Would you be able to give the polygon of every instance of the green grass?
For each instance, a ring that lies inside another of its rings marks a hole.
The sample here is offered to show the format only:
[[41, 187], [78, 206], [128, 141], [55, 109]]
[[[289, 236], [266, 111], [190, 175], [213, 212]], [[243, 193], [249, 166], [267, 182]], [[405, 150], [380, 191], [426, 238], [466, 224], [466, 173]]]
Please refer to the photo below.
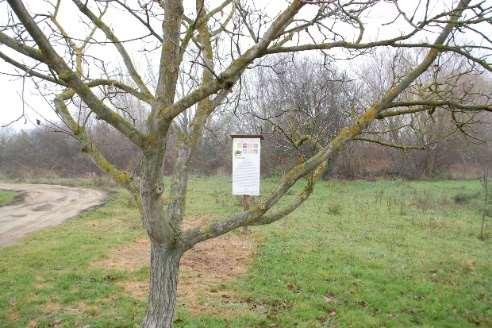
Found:
[[[262, 241], [248, 274], [223, 287], [233, 291], [236, 296], [227, 306], [238, 309], [238, 316], [192, 315], [183, 308], [178, 309], [176, 327], [477, 327], [492, 327], [492, 255], [491, 237], [484, 241], [478, 239], [481, 215], [474, 203], [457, 204], [453, 198], [460, 193], [476, 194], [480, 192], [480, 183], [473, 181], [406, 182], [397, 180], [372, 182], [358, 181], [335, 181], [318, 184], [313, 196], [298, 210], [285, 219], [269, 226], [251, 229]], [[108, 249], [130, 242], [142, 234], [138, 216], [125, 192], [119, 191], [113, 194], [107, 205], [84, 214], [59, 226], [36, 233], [16, 246], [0, 249], [0, 327], [25, 327], [35, 322], [40, 327], [137, 327], [144, 313], [145, 303], [126, 294], [116, 283], [137, 276], [144, 280], [146, 270], [130, 273], [94, 267], [90, 263], [103, 257]], [[193, 178], [190, 188], [187, 215], [210, 215], [220, 217], [239, 209], [239, 203], [230, 194], [230, 180], [226, 178]], [[272, 180], [265, 180], [264, 187], [269, 190], [273, 185]]]
[[10, 203], [15, 199], [16, 193], [12, 191], [10, 191], [0, 190], [0, 206], [2, 206], [6, 205]]

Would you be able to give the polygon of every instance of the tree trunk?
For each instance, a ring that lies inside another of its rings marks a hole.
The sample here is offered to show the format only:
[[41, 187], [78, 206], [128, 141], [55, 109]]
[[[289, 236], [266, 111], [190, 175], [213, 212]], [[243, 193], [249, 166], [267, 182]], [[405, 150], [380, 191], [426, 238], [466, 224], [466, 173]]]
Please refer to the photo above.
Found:
[[142, 325], [143, 328], [171, 328], [175, 310], [177, 291], [177, 286], [179, 270], [179, 264], [182, 253], [179, 249], [174, 248], [170, 248], [155, 242], [151, 242], [151, 253], [150, 276], [149, 295], [147, 312]]

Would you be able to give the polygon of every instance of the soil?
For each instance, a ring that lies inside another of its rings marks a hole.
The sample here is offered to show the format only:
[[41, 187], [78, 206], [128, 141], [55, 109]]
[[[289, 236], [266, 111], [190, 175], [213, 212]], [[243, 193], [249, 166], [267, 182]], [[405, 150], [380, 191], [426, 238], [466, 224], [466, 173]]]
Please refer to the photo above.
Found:
[[[220, 314], [221, 316], [234, 315], [238, 310], [227, 309], [227, 303], [237, 302], [233, 291], [227, 288], [227, 284], [246, 272], [251, 262], [256, 249], [256, 243], [250, 232], [230, 233], [217, 238], [200, 243], [184, 255], [180, 264], [180, 275], [178, 287], [178, 303], [184, 306], [189, 312], [194, 313]], [[148, 266], [150, 254], [150, 245], [147, 238], [142, 237], [132, 243], [112, 250], [105, 259], [94, 263], [95, 266], [123, 271], [134, 271]], [[117, 282], [125, 291], [134, 297], [142, 300], [146, 298], [148, 290], [148, 281], [131, 280]], [[190, 218], [185, 221], [184, 227], [189, 228], [204, 223], [208, 218]]]
[[23, 196], [13, 203], [6, 206], [0, 207], [0, 246], [11, 245], [28, 234], [47, 227], [57, 225], [89, 208], [100, 205], [106, 200], [106, 193], [100, 191], [84, 188], [75, 188], [56, 185], [38, 184], [18, 184], [0, 183], [0, 189], [17, 191]]

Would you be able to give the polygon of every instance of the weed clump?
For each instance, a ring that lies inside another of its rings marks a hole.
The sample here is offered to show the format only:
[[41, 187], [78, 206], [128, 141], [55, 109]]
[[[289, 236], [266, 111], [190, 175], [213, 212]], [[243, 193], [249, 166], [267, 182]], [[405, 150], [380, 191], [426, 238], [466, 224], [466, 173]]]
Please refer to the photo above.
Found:
[[453, 201], [457, 204], [463, 205], [464, 204], [468, 204], [475, 199], [478, 199], [476, 198], [480, 197], [480, 192], [472, 193], [462, 193], [464, 192], [456, 194], [453, 198]]
[[340, 204], [332, 204], [328, 206], [327, 213], [330, 215], [337, 216], [341, 214], [341, 212], [342, 208]]

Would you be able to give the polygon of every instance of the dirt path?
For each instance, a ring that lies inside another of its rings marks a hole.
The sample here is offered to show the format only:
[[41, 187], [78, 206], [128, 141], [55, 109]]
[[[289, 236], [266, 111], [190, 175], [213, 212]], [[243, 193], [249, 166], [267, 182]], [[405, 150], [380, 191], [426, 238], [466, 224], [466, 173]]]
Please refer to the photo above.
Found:
[[[227, 287], [228, 283], [239, 277], [247, 272], [255, 256], [258, 241], [252, 233], [231, 233], [197, 244], [182, 257], [180, 264], [180, 274], [178, 288], [178, 304], [185, 306], [188, 312], [198, 315], [219, 315], [223, 317], [234, 317], [238, 315], [242, 315], [249, 310], [250, 305], [239, 297], [232, 288]], [[93, 262], [93, 266], [106, 270], [114, 270], [128, 273], [138, 271], [148, 267], [150, 260], [150, 243], [147, 237], [142, 237], [129, 244], [123, 245], [109, 250], [105, 258]], [[144, 301], [148, 294], [148, 279], [141, 275], [130, 274], [127, 278], [118, 279], [116, 284], [124, 289], [128, 294], [137, 299]], [[183, 229], [191, 229], [212, 221], [213, 217], [200, 216], [202, 217], [185, 217], [183, 224]]]
[[40, 229], [59, 224], [67, 219], [75, 216], [85, 209], [102, 204], [107, 196], [104, 192], [90, 189], [67, 187], [57, 185], [35, 184], [16, 184], [0, 183], [0, 189], [17, 191], [23, 194], [22, 201], [16, 203], [11, 205], [0, 207], [0, 246], [12, 244], [27, 234]]

